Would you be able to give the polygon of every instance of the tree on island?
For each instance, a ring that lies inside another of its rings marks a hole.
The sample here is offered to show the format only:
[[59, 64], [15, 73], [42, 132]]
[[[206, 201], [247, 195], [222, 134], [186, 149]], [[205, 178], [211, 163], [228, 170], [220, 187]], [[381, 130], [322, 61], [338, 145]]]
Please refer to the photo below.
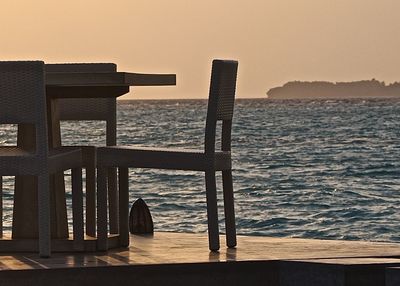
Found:
[[311, 98], [391, 98], [400, 96], [400, 82], [396, 82], [386, 85], [384, 81], [379, 81], [374, 78], [374, 79], [349, 82], [338, 82], [316, 81], [308, 82], [310, 81], [291, 81], [284, 84], [284, 86], [272, 88], [267, 92], [268, 98], [277, 99], [288, 99]]

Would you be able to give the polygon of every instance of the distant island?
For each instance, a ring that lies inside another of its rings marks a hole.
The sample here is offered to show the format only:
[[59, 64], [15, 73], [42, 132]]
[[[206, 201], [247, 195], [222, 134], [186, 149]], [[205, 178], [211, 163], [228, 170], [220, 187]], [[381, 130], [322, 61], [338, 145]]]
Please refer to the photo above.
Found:
[[391, 84], [386, 85], [385, 82], [381, 82], [377, 80], [373, 79], [371, 80], [367, 80], [348, 82], [337, 82], [335, 83], [323, 81], [315, 81], [311, 82], [293, 81], [287, 83], [280, 87], [271, 88], [267, 93], [269, 99], [303, 99], [308, 98], [313, 99], [324, 98], [322, 99], [333, 98], [345, 99], [350, 98], [392, 98], [396, 97], [400, 98], [400, 82], [396, 82]]

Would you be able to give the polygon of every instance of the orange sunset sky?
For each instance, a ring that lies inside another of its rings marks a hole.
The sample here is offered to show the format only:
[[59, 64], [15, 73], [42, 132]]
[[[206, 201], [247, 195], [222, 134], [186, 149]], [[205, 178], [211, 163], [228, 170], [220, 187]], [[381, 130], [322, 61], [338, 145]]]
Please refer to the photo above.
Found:
[[400, 39], [398, 34], [400, 30], [400, 0], [258, 0], [241, 1], [231, 0], [112, 0], [71, 0], [67, 1], [41, 0], [2, 0], [0, 14], [0, 49], [1, 60], [41, 59], [48, 63], [63, 62], [116, 62], [120, 71], [177, 74], [177, 87], [146, 87], [136, 88], [121, 99], [188, 98], [207, 98], [211, 60], [215, 58], [230, 58], [239, 60], [238, 97], [265, 97], [265, 93], [269, 88], [281, 85], [290, 80], [313, 80], [346, 81], [374, 78], [388, 82], [400, 81]]

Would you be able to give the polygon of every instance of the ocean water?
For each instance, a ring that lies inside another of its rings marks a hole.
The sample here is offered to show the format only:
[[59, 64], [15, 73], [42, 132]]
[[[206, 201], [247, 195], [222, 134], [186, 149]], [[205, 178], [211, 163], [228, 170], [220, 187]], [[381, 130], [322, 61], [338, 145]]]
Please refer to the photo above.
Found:
[[[237, 230], [239, 234], [330, 239], [341, 239], [383, 241], [400, 241], [400, 124], [400, 100], [290, 100], [284, 101], [255, 99], [251, 100], [237, 100], [232, 134], [233, 168]], [[118, 144], [172, 147], [203, 148], [206, 100], [122, 101], [118, 103]], [[186, 232], [203, 232], [207, 231], [204, 180], [202, 173], [194, 172], [130, 169], [130, 199], [132, 204], [139, 197], [144, 199], [151, 210], [156, 230]], [[69, 144], [82, 144], [103, 145], [105, 141], [105, 124], [101, 122], [62, 122], [62, 141]], [[13, 179], [6, 178], [4, 183], [5, 225], [11, 224]], [[7, 126], [0, 129], [0, 143], [12, 144], [16, 126]], [[221, 228], [223, 229], [222, 193], [220, 189], [219, 194]]]

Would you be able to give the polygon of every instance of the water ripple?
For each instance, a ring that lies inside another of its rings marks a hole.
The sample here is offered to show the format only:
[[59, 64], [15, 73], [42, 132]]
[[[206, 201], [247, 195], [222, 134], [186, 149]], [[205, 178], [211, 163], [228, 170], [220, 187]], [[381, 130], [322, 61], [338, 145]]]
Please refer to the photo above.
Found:
[[[308, 101], [238, 100], [235, 110], [232, 138], [234, 187], [235, 191], [238, 233], [245, 234], [316, 238], [400, 241], [397, 225], [400, 221], [400, 144], [400, 100], [314, 100]], [[118, 144], [172, 147], [203, 148], [206, 107], [206, 100], [188, 100], [184, 101], [130, 101], [118, 102]], [[152, 212], [156, 230], [205, 232], [207, 228], [206, 206], [203, 173], [192, 172], [131, 169], [130, 174], [130, 202], [142, 197], [148, 204]], [[105, 124], [101, 122], [62, 122], [62, 141], [77, 145], [88, 144], [100, 146], [105, 144]], [[10, 226], [12, 215], [13, 178], [4, 177], [4, 207], [6, 228]], [[1, 126], [0, 131], [0, 144], [14, 145], [16, 141], [16, 126]], [[218, 192], [221, 227], [224, 231], [222, 193], [219, 188]], [[219, 175], [217, 183], [222, 184]]]

